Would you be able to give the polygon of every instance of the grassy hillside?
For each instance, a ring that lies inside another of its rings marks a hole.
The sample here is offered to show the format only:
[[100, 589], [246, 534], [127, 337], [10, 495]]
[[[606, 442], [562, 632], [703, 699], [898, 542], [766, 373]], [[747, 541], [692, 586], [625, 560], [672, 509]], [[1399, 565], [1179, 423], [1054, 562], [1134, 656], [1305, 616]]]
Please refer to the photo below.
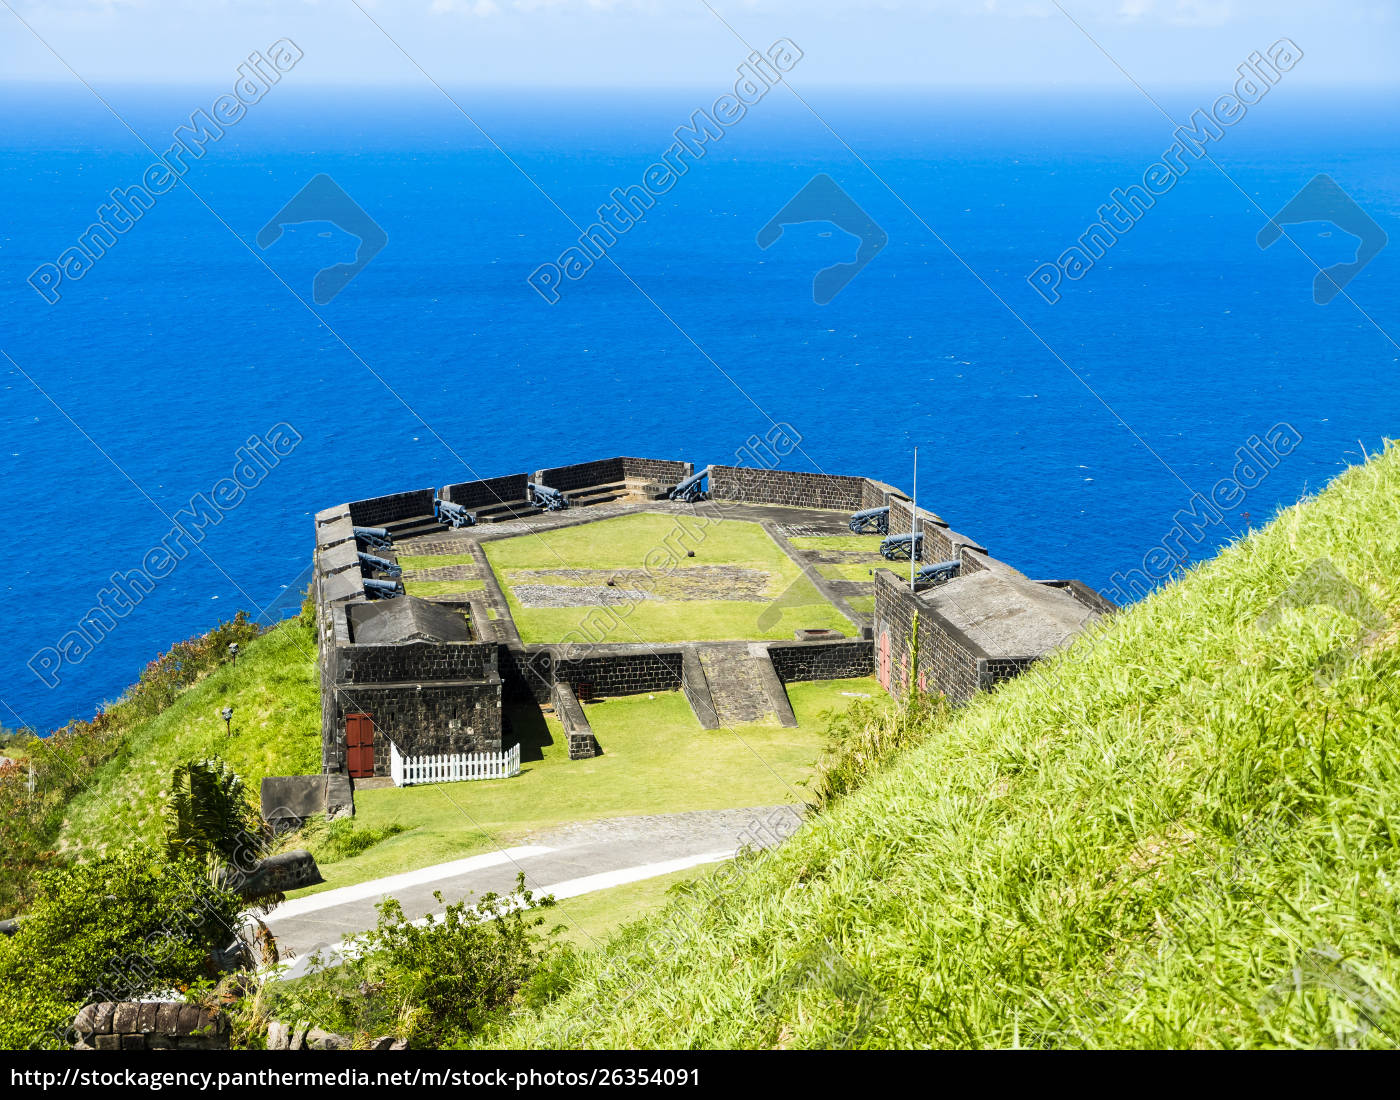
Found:
[[[1393, 1046], [1400, 1037], [1400, 630], [1400, 453], [1393, 445], [1384, 456], [1342, 475], [1327, 490], [1123, 614], [1064, 653], [958, 712], [880, 774], [815, 820], [776, 853], [742, 860], [589, 957], [568, 994], [500, 1037], [503, 1046], [687, 1047], [692, 1046]], [[1290, 590], [1309, 606], [1269, 611]]]
[[[236, 664], [224, 664], [179, 695], [168, 708], [146, 720], [124, 737], [115, 755], [97, 769], [84, 789], [69, 802], [59, 840], [61, 850], [90, 849], [137, 840], [156, 841], [162, 834], [161, 799], [176, 763], [218, 754], [256, 791], [263, 776], [314, 773], [320, 771], [320, 717], [315, 638], [309, 626], [293, 618], [246, 644]], [[233, 734], [227, 737], [220, 713], [225, 706], [234, 707]]]

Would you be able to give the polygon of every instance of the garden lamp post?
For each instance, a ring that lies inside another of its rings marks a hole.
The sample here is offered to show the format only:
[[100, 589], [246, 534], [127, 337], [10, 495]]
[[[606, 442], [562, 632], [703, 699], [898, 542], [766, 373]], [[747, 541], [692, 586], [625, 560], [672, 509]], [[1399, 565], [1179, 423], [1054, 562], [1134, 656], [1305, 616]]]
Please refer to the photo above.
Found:
[[221, 715], [226, 724], [226, 736], [231, 736], [231, 722], [234, 712], [232, 706], [225, 706], [222, 710]]
[[231, 642], [228, 648], [229, 655], [233, 663], [236, 665], [237, 658], [239, 654], [239, 646], [237, 642]]

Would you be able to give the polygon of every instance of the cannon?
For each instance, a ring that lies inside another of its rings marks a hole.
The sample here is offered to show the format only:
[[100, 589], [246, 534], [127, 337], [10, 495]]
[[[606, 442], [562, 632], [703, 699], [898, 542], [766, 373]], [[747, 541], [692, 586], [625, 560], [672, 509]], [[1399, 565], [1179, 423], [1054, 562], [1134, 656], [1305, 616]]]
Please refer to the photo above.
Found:
[[372, 578], [366, 578], [363, 582], [365, 592], [370, 598], [379, 599], [385, 599], [394, 598], [403, 594], [402, 588], [397, 580], [383, 580]]
[[547, 511], [557, 511], [567, 509], [570, 504], [562, 492], [539, 483], [529, 482], [528, 486], [529, 500], [533, 505]]
[[959, 575], [961, 564], [959, 560], [951, 560], [924, 566], [917, 571], [914, 578], [916, 583], [941, 584]]
[[693, 503], [705, 497], [705, 490], [702, 484], [710, 475], [712, 467], [707, 466], [670, 488], [667, 495], [670, 500], [686, 503]]
[[921, 560], [922, 546], [922, 534], [903, 533], [888, 536], [881, 541], [880, 550], [882, 556], [888, 560], [902, 560], [907, 561], [911, 559], [911, 550], [913, 560], [917, 561]]
[[402, 576], [402, 568], [393, 561], [360, 551], [358, 556], [362, 566], [370, 571], [381, 573], [390, 578], [396, 579]]
[[474, 525], [478, 522], [476, 513], [468, 511], [464, 506], [446, 500], [436, 496], [433, 502], [434, 518], [439, 522], [454, 529]]
[[372, 549], [391, 549], [391, 541], [388, 529], [355, 526], [352, 529], [355, 538]]
[[883, 535], [888, 533], [889, 507], [880, 507], [857, 512], [850, 517], [849, 528], [854, 534], [872, 533], [878, 533]]

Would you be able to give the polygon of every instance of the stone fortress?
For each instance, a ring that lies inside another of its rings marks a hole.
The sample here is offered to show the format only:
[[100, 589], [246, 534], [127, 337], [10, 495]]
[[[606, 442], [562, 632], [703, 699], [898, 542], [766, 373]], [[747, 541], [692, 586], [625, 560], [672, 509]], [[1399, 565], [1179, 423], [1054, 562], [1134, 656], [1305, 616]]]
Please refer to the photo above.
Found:
[[[573, 759], [599, 753], [582, 703], [604, 697], [680, 690], [706, 729], [764, 720], [796, 726], [785, 683], [873, 675], [896, 696], [915, 684], [959, 703], [1017, 673], [1115, 607], [1080, 581], [1032, 581], [947, 524], [894, 487], [866, 478], [717, 464], [698, 470], [689, 462], [620, 457], [381, 496], [331, 507], [315, 515], [314, 597], [322, 692], [323, 772], [360, 777], [389, 774], [390, 750], [406, 755], [497, 752], [512, 742], [506, 706], [551, 708], [563, 726]], [[588, 570], [535, 570], [565, 578], [565, 583], [513, 587], [494, 572], [486, 551], [494, 541], [539, 535], [638, 513], [665, 517], [672, 526], [657, 544], [636, 546], [636, 564], [618, 588], [617, 571], [600, 570], [593, 585]], [[714, 576], [725, 598], [752, 600], [759, 630], [732, 640], [654, 642], [628, 635], [628, 599], [647, 599], [646, 584], [681, 575], [690, 583]], [[706, 532], [731, 519], [757, 525], [802, 573], [787, 594], [743, 588], [744, 572], [680, 561], [706, 554]], [[527, 598], [553, 608], [562, 592], [578, 624], [552, 641], [523, 642], [513, 612]], [[800, 624], [785, 640], [771, 635], [781, 611], [783, 622]], [[906, 534], [903, 562], [879, 556]], [[803, 625], [805, 617], [829, 625], [833, 611], [853, 629]], [[910, 548], [921, 578], [910, 590]]]

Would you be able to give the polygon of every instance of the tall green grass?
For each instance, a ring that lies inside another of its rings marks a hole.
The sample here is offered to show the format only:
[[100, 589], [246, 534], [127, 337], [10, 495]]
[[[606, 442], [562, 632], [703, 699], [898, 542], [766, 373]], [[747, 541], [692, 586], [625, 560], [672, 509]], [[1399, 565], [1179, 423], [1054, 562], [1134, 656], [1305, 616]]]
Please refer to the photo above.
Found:
[[[1394, 1046], [1400, 1037], [1400, 645], [1400, 455], [1395, 447], [1109, 622], [1061, 654], [959, 711], [856, 791], [838, 800], [775, 853], [743, 859], [590, 957], [567, 995], [520, 1020], [497, 1041], [508, 1046], [686, 1047], [701, 1046], [1229, 1047]], [[1386, 617], [1369, 623], [1329, 606], [1290, 608], [1259, 619], [1322, 559]]]

